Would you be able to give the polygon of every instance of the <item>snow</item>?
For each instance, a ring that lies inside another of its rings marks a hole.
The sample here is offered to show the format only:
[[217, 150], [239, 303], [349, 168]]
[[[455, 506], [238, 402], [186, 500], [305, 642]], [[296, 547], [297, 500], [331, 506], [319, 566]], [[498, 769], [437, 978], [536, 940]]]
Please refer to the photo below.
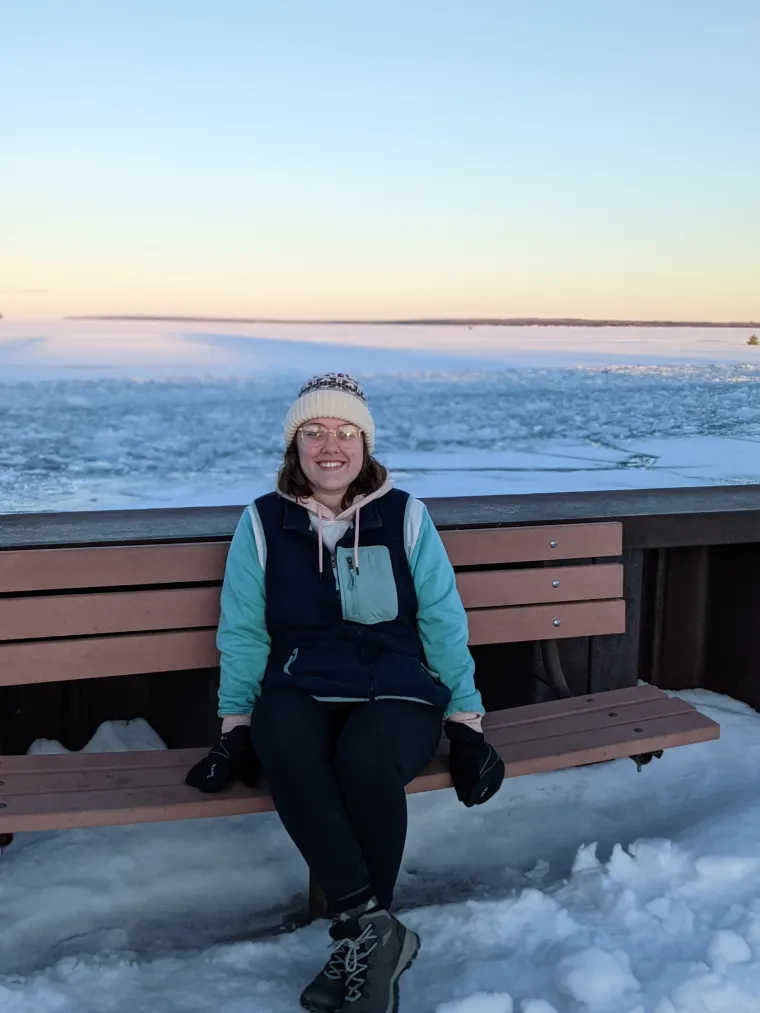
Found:
[[377, 421], [379, 453], [398, 482], [418, 496], [471, 495], [753, 483], [760, 480], [760, 351], [747, 347], [745, 331], [618, 328], [341, 327], [281, 325], [203, 325], [63, 321], [29, 324], [0, 321], [0, 512], [243, 504], [272, 487], [281, 454], [281, 422], [300, 380], [316, 371], [332, 368], [355, 371], [365, 385]]
[[[402, 982], [402, 1013], [756, 1013], [760, 1008], [760, 800], [756, 787], [760, 750], [760, 715], [742, 704], [701, 690], [682, 695], [721, 724], [721, 740], [672, 750], [639, 773], [628, 760], [507, 781], [500, 795], [479, 810], [465, 810], [448, 790], [410, 798], [410, 836], [397, 896], [404, 918], [424, 938], [420, 957]], [[322, 923], [285, 935], [270, 931], [304, 900], [305, 868], [274, 814], [207, 821], [19, 835], [0, 861], [0, 1009], [5, 1013], [134, 1013], [194, 1013], [218, 1008], [235, 1013], [290, 1013], [298, 1008], [299, 990], [325, 957], [326, 934]], [[146, 727], [121, 725], [98, 733], [115, 735], [120, 749], [131, 740], [144, 747]]]

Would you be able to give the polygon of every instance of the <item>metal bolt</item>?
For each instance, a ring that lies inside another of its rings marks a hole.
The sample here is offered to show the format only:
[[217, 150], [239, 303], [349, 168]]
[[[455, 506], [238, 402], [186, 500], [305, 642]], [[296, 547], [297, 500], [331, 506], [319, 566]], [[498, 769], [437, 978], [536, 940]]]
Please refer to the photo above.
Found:
[[558, 628], [561, 624], [561, 620], [559, 619], [554, 619], [553, 622], [553, 626]]
[[559, 588], [560, 586], [560, 582], [559, 580], [556, 580], [552, 581], [552, 587], [555, 588]]
[[557, 548], [558, 544], [556, 540], [551, 540], [549, 544], [551, 549], [553, 549]]

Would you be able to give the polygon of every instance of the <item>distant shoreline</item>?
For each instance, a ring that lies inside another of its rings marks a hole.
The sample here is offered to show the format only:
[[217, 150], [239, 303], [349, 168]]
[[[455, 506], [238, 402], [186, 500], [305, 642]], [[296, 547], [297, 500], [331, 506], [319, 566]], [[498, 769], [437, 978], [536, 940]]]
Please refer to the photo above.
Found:
[[327, 319], [251, 318], [172, 316], [116, 315], [79, 315], [62, 318], [68, 320], [99, 321], [166, 322], [195, 323], [322, 325], [345, 326], [497, 326], [508, 327], [519, 326], [606, 327], [689, 328], [760, 329], [760, 322], [734, 322], [650, 320], [607, 320], [572, 318], [439, 318], [362, 320], [358, 319]]

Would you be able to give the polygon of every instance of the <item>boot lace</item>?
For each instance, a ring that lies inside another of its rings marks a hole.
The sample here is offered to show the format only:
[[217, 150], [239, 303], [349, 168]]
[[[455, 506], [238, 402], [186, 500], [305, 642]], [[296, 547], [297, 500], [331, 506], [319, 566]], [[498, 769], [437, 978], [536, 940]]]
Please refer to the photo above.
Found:
[[344, 940], [346, 947], [344, 962], [346, 977], [346, 992], [344, 1002], [349, 1003], [356, 1002], [362, 997], [362, 993], [366, 980], [368, 968], [368, 959], [373, 950], [378, 946], [379, 940], [372, 925], [368, 925], [356, 939]]
[[348, 939], [343, 939], [333, 943], [331, 956], [323, 970], [324, 975], [331, 980], [336, 981], [342, 980], [346, 974], [346, 950], [353, 941]]

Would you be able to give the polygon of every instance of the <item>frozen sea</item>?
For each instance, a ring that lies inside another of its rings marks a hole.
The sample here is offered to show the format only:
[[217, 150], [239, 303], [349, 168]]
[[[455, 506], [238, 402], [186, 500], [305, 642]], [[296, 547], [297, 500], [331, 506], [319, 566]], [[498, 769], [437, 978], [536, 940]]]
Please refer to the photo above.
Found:
[[760, 483], [760, 349], [746, 345], [750, 332], [738, 329], [691, 329], [258, 324], [86, 321], [0, 322], [0, 512], [244, 503], [272, 486], [281, 452], [281, 420], [301, 381], [316, 372], [339, 370], [355, 373], [363, 382], [378, 425], [378, 452], [399, 484], [422, 496]]

